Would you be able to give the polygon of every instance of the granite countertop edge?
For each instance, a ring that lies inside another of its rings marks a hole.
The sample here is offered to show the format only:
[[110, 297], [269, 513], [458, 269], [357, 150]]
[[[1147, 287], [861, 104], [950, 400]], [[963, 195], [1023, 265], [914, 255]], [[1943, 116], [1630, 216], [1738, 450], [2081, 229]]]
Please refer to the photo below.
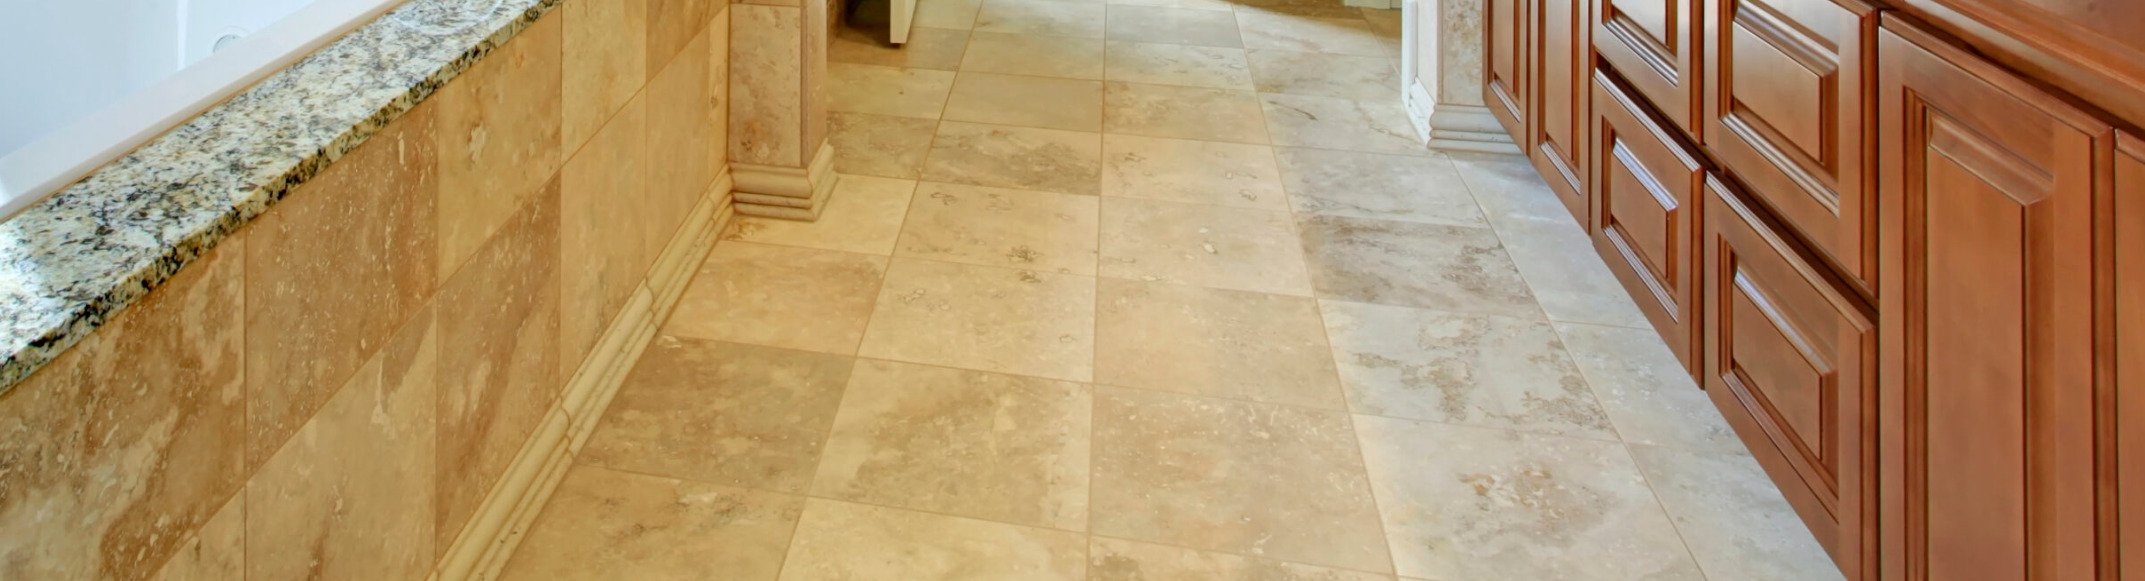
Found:
[[0, 396], [7, 392], [290, 193], [424, 100], [563, 0], [410, 0], [30, 207], [0, 225]]

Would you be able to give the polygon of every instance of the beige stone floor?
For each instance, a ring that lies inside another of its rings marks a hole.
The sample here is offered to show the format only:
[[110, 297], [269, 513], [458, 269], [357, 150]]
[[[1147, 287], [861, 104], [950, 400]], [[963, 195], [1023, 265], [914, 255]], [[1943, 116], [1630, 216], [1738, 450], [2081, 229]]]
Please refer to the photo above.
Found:
[[891, 50], [860, 30], [844, 30], [831, 52], [833, 123], [843, 177], [823, 220], [812, 224], [743, 220], [724, 236], [509, 566], [510, 579], [1688, 579], [1836, 579], [1819, 548], [1596, 258], [1581, 230], [1518, 157], [1434, 154], [1415, 143], [1396, 98], [1397, 12], [1352, 10], [1324, 0], [923, 0], [911, 46]]

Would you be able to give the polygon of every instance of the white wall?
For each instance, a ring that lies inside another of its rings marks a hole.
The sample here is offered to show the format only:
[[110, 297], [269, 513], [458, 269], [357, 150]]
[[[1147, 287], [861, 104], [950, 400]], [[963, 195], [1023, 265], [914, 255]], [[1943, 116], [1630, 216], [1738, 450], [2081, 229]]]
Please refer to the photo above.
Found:
[[0, 53], [0, 125], [0, 156], [12, 151], [39, 136], [66, 125], [156, 81], [178, 69], [181, 60], [177, 50], [178, 0], [0, 0]]
[[187, 63], [197, 62], [210, 54], [217, 40], [227, 34], [250, 35], [289, 15], [314, 0], [178, 0], [182, 5], [185, 21], [179, 41]]

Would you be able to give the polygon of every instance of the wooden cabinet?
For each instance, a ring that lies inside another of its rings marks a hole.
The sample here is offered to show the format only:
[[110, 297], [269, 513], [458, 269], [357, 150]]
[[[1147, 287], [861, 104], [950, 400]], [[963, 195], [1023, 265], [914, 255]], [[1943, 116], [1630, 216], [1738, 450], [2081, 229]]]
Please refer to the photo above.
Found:
[[1585, 131], [1588, 124], [1589, 72], [1593, 67], [1592, 49], [1587, 42], [1589, 0], [1539, 0], [1531, 4], [1535, 53], [1531, 62], [1533, 98], [1527, 139], [1523, 142], [1530, 159], [1568, 209], [1583, 223], [1589, 212], [1585, 175]]
[[1875, 313], [1856, 293], [1841, 286], [1786, 233], [1718, 178], [1706, 183], [1703, 262], [1704, 347], [1703, 382], [1709, 395], [1812, 532], [1845, 571], [1861, 570], [1865, 539], [1861, 531], [1872, 499], [1862, 493], [1874, 477], [1870, 440], [1860, 420], [1873, 405], [1878, 343]]
[[1762, 204], [1791, 225], [1865, 296], [1874, 289], [1877, 245], [1873, 161], [1865, 145], [1871, 141], [1873, 43], [1879, 13], [1875, 5], [1850, 0], [1706, 0], [1704, 35], [1708, 61], [1704, 85], [1705, 146]]
[[1666, 127], [1655, 121], [1633, 94], [1606, 74], [1598, 71], [1593, 80], [1590, 179], [1593, 208], [1588, 225], [1597, 250], [1686, 367], [1695, 370], [1692, 348], [1698, 328], [1694, 322], [1698, 263], [1695, 258], [1699, 199], [1705, 172], [1696, 155]]
[[1699, 100], [1700, 40], [1697, 16], [1702, 0], [1593, 0], [1591, 40], [1602, 60], [1610, 64], [1630, 85], [1634, 92], [1656, 106], [1672, 125], [1695, 135], [1701, 129]]
[[2108, 211], [2113, 233], [2113, 272], [2112, 281], [2114, 338], [2111, 352], [2115, 366], [2113, 409], [2115, 440], [2113, 447], [2115, 486], [2103, 485], [2113, 497], [2104, 500], [2111, 509], [2115, 542], [2103, 544], [2104, 554], [2118, 555], [2120, 562], [2102, 564], [2121, 574], [2112, 578], [2122, 581], [2145, 581], [2145, 142], [2128, 133], [2119, 136], [2113, 171], [2114, 189], [2112, 208]]
[[2097, 449], [2101, 436], [2095, 372], [2095, 205], [2108, 189], [2103, 161], [2113, 144], [2111, 127], [1900, 18], [1886, 16], [1879, 38], [1880, 264], [1881, 359], [1879, 424], [1883, 579], [2082, 580], [2096, 578]]
[[1486, 106], [1519, 145], [1527, 142], [1528, 97], [1526, 91], [1528, 39], [1525, 9], [1528, 0], [1484, 0], [1485, 42], [1484, 101]]

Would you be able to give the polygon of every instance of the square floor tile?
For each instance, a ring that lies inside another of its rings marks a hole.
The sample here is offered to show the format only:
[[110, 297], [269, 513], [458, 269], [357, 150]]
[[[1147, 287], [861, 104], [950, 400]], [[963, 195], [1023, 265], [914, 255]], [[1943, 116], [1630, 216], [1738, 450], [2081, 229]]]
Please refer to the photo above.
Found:
[[1252, 11], [1238, 11], [1237, 18], [1242, 31], [1244, 45], [1248, 48], [1395, 58], [1399, 54], [1396, 45], [1381, 36], [1363, 18], [1333, 18], [1311, 17], [1298, 14], [1277, 14]]
[[1392, 581], [1389, 576], [1306, 565], [1124, 540], [1096, 537], [1090, 543], [1089, 580], [1096, 581], [1194, 580], [1349, 581]]
[[1586, 377], [1625, 442], [1699, 450], [1742, 452], [1746, 450], [1707, 396], [1652, 328], [1645, 329], [1562, 323], [1556, 325], [1577, 365]]
[[1105, 75], [1108, 80], [1116, 81], [1239, 90], [1252, 89], [1251, 72], [1244, 51], [1238, 49], [1166, 44], [1114, 41], [1109, 43]]
[[1478, 204], [1451, 163], [1442, 156], [1414, 156], [1297, 148], [1276, 148], [1284, 187], [1298, 214], [1318, 214], [1445, 224], [1481, 226], [1487, 224]]
[[843, 354], [854, 354], [889, 259], [883, 256], [723, 241], [712, 251], [681, 298], [663, 332], [689, 338], [710, 339]]
[[1432, 579], [1703, 580], [1702, 575], [1626, 450], [1619, 443], [1363, 416], [1354, 418], [1400, 576]]
[[937, 579], [1080, 581], [1086, 578], [1085, 537], [1079, 533], [1021, 526], [827, 500], [813, 499], [807, 504], [780, 578], [786, 581], [912, 580]]
[[894, 362], [862, 360], [853, 374], [814, 484], [815, 495], [991, 520], [1077, 531], [1086, 529], [1091, 396], [1088, 386], [1077, 383]]
[[920, 186], [901, 234], [897, 256], [1085, 275], [1096, 274], [1099, 202], [1096, 197], [928, 182]]
[[891, 267], [860, 352], [861, 356], [1086, 382], [1092, 375], [1095, 294], [1093, 278], [1040, 272], [897, 258]]
[[1273, 144], [1334, 149], [1420, 155], [1429, 155], [1429, 151], [1415, 132], [1398, 99], [1387, 101], [1357, 101], [1324, 97], [1267, 93], [1260, 95]]
[[1347, 6], [1343, 0], [1230, 0], [1239, 11], [1258, 15], [1266, 15], [1339, 19], [1362, 18], [1362, 11], [1356, 8]]
[[1518, 155], [1457, 153], [1450, 156], [1550, 319], [1562, 322], [1575, 322], [1634, 327], [1650, 327], [1649, 322], [1594, 249], [1584, 227], [1555, 195], [1526, 158]]
[[499, 578], [512, 581], [718, 578], [741, 581], [773, 581], [779, 573], [787, 546], [806, 502], [802, 497], [615, 471], [591, 466], [573, 467], [522, 540]]
[[1257, 90], [1261, 92], [1310, 95], [1369, 101], [1396, 99], [1401, 90], [1397, 67], [1393, 58], [1399, 56], [1357, 56], [1270, 50], [1250, 51], [1249, 59]]
[[1104, 38], [1104, 5], [1044, 0], [987, 0], [976, 19], [975, 30], [979, 32], [1095, 38]]
[[1152, 6], [1113, 5], [1108, 8], [1107, 35], [1109, 40], [1238, 48], [1244, 47], [1234, 15], [1216, 11]]
[[947, 71], [912, 69], [845, 63], [830, 63], [827, 87], [829, 110], [905, 117], [935, 119], [946, 106], [949, 92], [954, 85], [955, 73]]
[[1346, 413], [1149, 391], [1098, 387], [1096, 391], [1092, 525], [1094, 534], [1303, 563], [1377, 572], [1390, 571], [1388, 552]]
[[1317, 303], [1309, 298], [1103, 278], [1098, 285], [1096, 383], [1334, 409], [1345, 409], [1331, 351], [1326, 343]]
[[917, 0], [916, 9], [913, 18], [913, 26], [934, 28], [964, 30], [975, 28], [983, 0]]
[[1256, 122], [1262, 116], [1258, 99], [1252, 92], [1116, 82], [1105, 83], [1105, 130], [1112, 133], [1263, 144], [1268, 142], [1267, 128]]
[[946, 106], [945, 116], [947, 120], [1092, 132], [1101, 130], [1101, 104], [1102, 86], [1098, 81], [968, 72], [963, 71], [954, 84], [952, 95]]
[[888, 255], [892, 252], [916, 185], [914, 181], [877, 177], [849, 175], [840, 177], [818, 220], [810, 222], [737, 215], [725, 231], [722, 239], [860, 253]]
[[1319, 298], [1528, 318], [1542, 317], [1527, 287], [1489, 228], [1425, 224], [1328, 216], [1310, 216], [1298, 220], [1307, 260]]
[[909, 179], [919, 178], [938, 125], [936, 120], [836, 112], [828, 112], [829, 139], [835, 151], [834, 167], [837, 172], [848, 175], [862, 175]]
[[1294, 239], [1289, 215], [1283, 212], [1124, 198], [1104, 198], [1102, 205], [1102, 240], [1100, 273], [1107, 277], [1305, 296], [1312, 289], [1306, 271], [1302, 247]]
[[925, 180], [1097, 196], [1100, 188], [1100, 135], [1095, 133], [946, 121], [941, 123], [923, 174]]
[[1102, 195], [1278, 210], [1287, 209], [1273, 150], [1268, 146], [1106, 134], [1104, 140]]
[[1363, 413], [1430, 421], [1614, 440], [1616, 435], [1592, 390], [1566, 351], [1556, 330], [1545, 321], [1331, 301], [1323, 301], [1320, 306], [1351, 409]]
[[1843, 579], [1837, 566], [1753, 457], [1741, 453], [1695, 452], [1647, 446], [1631, 446], [1631, 452], [1704, 571], [1712, 579], [1837, 581]]
[[1100, 80], [1104, 73], [1104, 43], [1101, 39], [1021, 34], [977, 33], [970, 41], [970, 49], [961, 60], [960, 69], [965, 72], [1001, 73], [1077, 79]]
[[955, 70], [961, 62], [970, 38], [970, 31], [918, 26], [911, 28], [908, 42], [902, 45], [891, 45], [887, 39], [887, 29], [884, 25], [872, 26], [856, 23], [846, 23], [837, 27], [829, 48], [828, 61], [918, 69]]
[[810, 485], [827, 431], [831, 427], [854, 361], [851, 357], [757, 346], [660, 336], [651, 343], [621, 387], [577, 461], [619, 470], [737, 486], [801, 493]]

